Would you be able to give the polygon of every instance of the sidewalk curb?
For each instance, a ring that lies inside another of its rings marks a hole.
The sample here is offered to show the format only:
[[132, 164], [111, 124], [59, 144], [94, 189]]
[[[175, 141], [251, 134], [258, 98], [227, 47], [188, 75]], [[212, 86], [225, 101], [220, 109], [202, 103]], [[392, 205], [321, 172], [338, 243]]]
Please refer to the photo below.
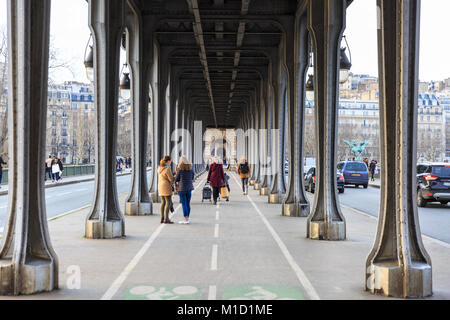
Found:
[[[95, 180], [95, 177], [90, 177], [92, 178], [84, 178], [79, 180], [64, 182], [51, 184], [45, 185], [45, 188], [51, 188], [59, 186], [69, 185], [74, 184], [91, 181]], [[9, 194], [7, 190], [3, 191], [0, 191], [0, 196]], [[129, 173], [124, 173], [116, 176], [120, 176], [131, 175], [132, 172], [127, 172]]]
[[379, 185], [373, 184], [369, 184], [369, 187], [374, 188], [380, 189], [382, 187]]

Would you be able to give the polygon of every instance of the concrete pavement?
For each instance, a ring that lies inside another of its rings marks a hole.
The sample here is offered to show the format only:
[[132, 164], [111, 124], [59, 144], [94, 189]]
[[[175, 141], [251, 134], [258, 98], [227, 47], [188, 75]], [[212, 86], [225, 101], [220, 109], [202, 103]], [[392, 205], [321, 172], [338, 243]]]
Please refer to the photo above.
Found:
[[[85, 218], [89, 209], [82, 210], [49, 222], [51, 239], [60, 261], [60, 289], [50, 293], [9, 299], [237, 299], [245, 299], [387, 299], [364, 292], [365, 260], [372, 246], [376, 230], [376, 218], [344, 206], [343, 210], [347, 223], [347, 240], [338, 242], [317, 241], [306, 239], [306, 218], [281, 217], [281, 205], [271, 205], [255, 191], [251, 190], [248, 196], [242, 196], [235, 174], [231, 174], [231, 202], [220, 201], [218, 206], [201, 202], [200, 196], [205, 176], [200, 177], [196, 184], [198, 188], [192, 199], [192, 223], [188, 225], [160, 225], [158, 215], [143, 217], [126, 217], [126, 238], [110, 240], [92, 240], [83, 238]], [[433, 265], [433, 299], [450, 299], [450, 248], [425, 238], [424, 243], [431, 257]], [[176, 195], [174, 221], [182, 220], [182, 216]], [[79, 290], [74, 279], [78, 270], [82, 273]], [[120, 196], [122, 208], [126, 196]], [[159, 212], [159, 206], [155, 205], [155, 212]]]

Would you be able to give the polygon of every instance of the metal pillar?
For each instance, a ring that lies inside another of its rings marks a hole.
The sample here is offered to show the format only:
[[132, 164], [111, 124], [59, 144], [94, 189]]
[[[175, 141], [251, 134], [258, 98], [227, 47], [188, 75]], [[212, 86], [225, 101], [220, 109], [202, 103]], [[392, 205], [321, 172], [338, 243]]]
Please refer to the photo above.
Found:
[[131, 188], [125, 203], [125, 214], [130, 216], [139, 215], [148, 215], [152, 214], [152, 203], [149, 196], [147, 181], [147, 171], [146, 164], [147, 154], [146, 150], [147, 146], [148, 117], [144, 116], [148, 114], [148, 96], [149, 90], [147, 77], [150, 67], [150, 61], [144, 59], [144, 43], [141, 17], [136, 14], [127, 14], [126, 24], [128, 32], [127, 55], [128, 63], [131, 69], [131, 77], [132, 125], [132, 146], [131, 144], [133, 166], [131, 184]]
[[281, 76], [280, 73], [280, 61], [276, 61], [273, 67], [275, 69], [272, 73], [272, 91], [273, 95], [272, 112], [272, 130], [271, 136], [272, 140], [271, 156], [272, 166], [271, 165], [272, 173], [272, 179], [268, 201], [271, 204], [281, 203], [280, 179], [284, 178], [280, 175], [284, 173], [284, 168], [280, 173], [280, 152], [282, 148], [280, 145], [282, 144], [280, 139], [282, 129], [280, 125], [281, 114], [280, 113], [281, 108], [280, 89]]
[[[259, 190], [259, 194], [262, 196], [268, 196], [270, 193], [272, 183], [273, 171], [273, 157], [272, 150], [273, 142], [272, 144], [273, 124], [273, 108], [274, 98], [273, 89], [270, 83], [271, 75], [270, 73], [266, 84], [267, 88], [267, 91], [265, 107], [265, 117], [266, 139], [265, 146], [266, 154], [265, 175], [265, 179], [263, 184]], [[269, 71], [273, 68], [269, 67]]]
[[124, 236], [125, 232], [124, 218], [119, 208], [116, 187], [116, 172], [115, 168], [117, 132], [117, 118], [119, 66], [119, 50], [120, 40], [124, 25], [124, 0], [90, 0], [89, 5], [89, 24], [95, 39], [94, 54], [95, 85], [95, 102], [97, 113], [96, 175], [94, 201], [87, 219], [85, 234], [86, 238], [104, 239]]
[[9, 126], [9, 151], [10, 157], [8, 218], [1, 244], [0, 255], [0, 295], [32, 294], [44, 291], [51, 291], [58, 288], [58, 258], [52, 247], [47, 227], [44, 187], [44, 168], [37, 159], [44, 159], [46, 130], [49, 34], [50, 18], [50, 0], [37, 1], [27, 0], [9, 0], [8, 5], [8, 16], [9, 86], [8, 122]]
[[259, 144], [258, 153], [259, 160], [258, 173], [258, 180], [254, 187], [255, 190], [260, 190], [262, 188], [267, 186], [267, 176], [265, 170], [265, 166], [267, 162], [267, 159], [265, 159], [267, 156], [265, 149], [266, 145], [266, 125], [265, 121], [266, 109], [265, 111], [266, 105], [264, 99], [263, 93], [264, 83], [264, 79], [260, 79], [258, 91], [259, 99], [258, 107], [259, 111], [258, 119], [259, 123], [258, 130], [258, 146]]
[[381, 23], [378, 33], [379, 44], [380, 104], [381, 152], [382, 156], [381, 199], [378, 228], [375, 243], [366, 263], [366, 290], [376, 294], [403, 298], [410, 297], [423, 297], [432, 295], [432, 273], [431, 260], [422, 243], [416, 201], [416, 144], [418, 75], [420, 0], [377, 0]]
[[264, 129], [266, 130], [264, 136], [264, 155], [265, 159], [264, 168], [264, 178], [261, 185], [260, 190], [260, 195], [268, 195], [270, 191], [270, 186], [271, 170], [271, 166], [272, 160], [270, 155], [271, 145], [271, 99], [271, 88], [268, 79], [265, 79], [262, 85], [265, 90], [262, 90], [265, 92], [264, 99]]
[[305, 192], [303, 174], [304, 142], [305, 110], [305, 80], [307, 71], [309, 64], [309, 40], [307, 26], [307, 15], [296, 16], [294, 42], [293, 49], [295, 64], [292, 69], [288, 67], [289, 73], [289, 87], [293, 92], [288, 96], [294, 101], [289, 103], [289, 128], [290, 132], [289, 173], [289, 187], [284, 205], [282, 214], [286, 216], [295, 216], [306, 217], [309, 215], [310, 207]]
[[344, 240], [346, 236], [346, 229], [345, 220], [341, 212], [336, 191], [336, 165], [338, 94], [340, 50], [340, 43], [345, 24], [347, 0], [316, 0], [310, 2], [308, 8], [308, 26], [313, 42], [315, 62], [315, 116], [317, 144], [316, 173], [316, 193], [312, 213], [308, 219], [307, 228], [307, 237], [312, 239], [325, 240]]

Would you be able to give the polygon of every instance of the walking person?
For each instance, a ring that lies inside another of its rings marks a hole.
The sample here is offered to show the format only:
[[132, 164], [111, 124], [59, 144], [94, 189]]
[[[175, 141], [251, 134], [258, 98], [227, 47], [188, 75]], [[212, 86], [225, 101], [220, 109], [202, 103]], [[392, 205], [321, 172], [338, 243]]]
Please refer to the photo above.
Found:
[[52, 170], [52, 159], [51, 155], [49, 155], [45, 162], [45, 170], [46, 168], [45, 176], [45, 180], [47, 180], [47, 174], [49, 178], [49, 179], [53, 181]]
[[247, 161], [245, 157], [242, 157], [240, 162], [237, 168], [237, 172], [239, 175], [241, 179], [242, 183], [243, 195], [247, 195], [248, 193], [248, 182], [250, 174], [250, 166]]
[[[7, 165], [7, 164], [3, 159], [1, 155], [0, 158], [0, 185], [2, 181], [2, 177], [3, 165]], [[0, 187], [1, 189], [1, 185]]]
[[60, 167], [58, 161], [58, 160], [55, 155], [53, 158], [52, 167], [52, 173], [54, 181], [56, 181], [56, 183], [58, 183], [60, 179]]
[[224, 184], [225, 178], [223, 169], [223, 165], [219, 163], [218, 158], [214, 158], [213, 162], [210, 167], [209, 170], [207, 180], [210, 184], [210, 185], [213, 189], [213, 196], [214, 206], [215, 204], [216, 206], [218, 197], [219, 197], [220, 189]]
[[60, 170], [59, 177], [60, 175], [60, 179], [62, 182], [62, 177], [64, 169], [63, 164], [61, 160], [61, 156], [58, 156], [58, 163]]
[[190, 224], [190, 214], [191, 208], [190, 204], [192, 192], [194, 190], [193, 181], [195, 175], [192, 169], [192, 164], [185, 157], [181, 157], [177, 170], [175, 181], [179, 183], [178, 190], [180, 201], [183, 210], [184, 220], [179, 222], [181, 224]]
[[377, 162], [374, 160], [372, 160], [369, 166], [369, 168], [371, 175], [371, 181], [372, 181], [376, 180], [374, 179], [374, 175], [376, 170], [376, 166]]
[[174, 224], [169, 218], [169, 211], [173, 206], [172, 202], [173, 188], [173, 184], [175, 180], [172, 173], [171, 166], [171, 156], [166, 156], [160, 161], [160, 165], [158, 169], [158, 192], [161, 199], [161, 204], [160, 208], [161, 216], [161, 223], [168, 224]]

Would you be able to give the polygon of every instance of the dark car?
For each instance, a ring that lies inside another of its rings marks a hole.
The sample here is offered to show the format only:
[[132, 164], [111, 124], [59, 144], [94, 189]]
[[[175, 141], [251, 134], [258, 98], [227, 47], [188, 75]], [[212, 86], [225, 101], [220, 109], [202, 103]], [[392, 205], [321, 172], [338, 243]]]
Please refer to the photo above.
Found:
[[360, 161], [347, 161], [341, 162], [337, 165], [338, 172], [342, 173], [344, 177], [344, 185], [355, 185], [355, 187], [359, 187], [361, 184], [364, 188], [368, 188], [369, 178], [369, 171], [367, 166], [364, 162]]
[[[316, 178], [315, 171], [315, 167], [311, 167], [305, 175], [304, 178], [304, 182], [306, 191], [308, 191], [312, 193], [314, 193], [315, 189], [315, 184]], [[337, 186], [339, 193], [344, 193], [345, 189], [344, 188], [344, 178], [342, 174], [341, 173], [337, 173]]]
[[420, 207], [425, 207], [428, 202], [439, 202], [445, 206], [450, 200], [450, 164], [446, 163], [422, 163], [417, 165], [417, 205]]

